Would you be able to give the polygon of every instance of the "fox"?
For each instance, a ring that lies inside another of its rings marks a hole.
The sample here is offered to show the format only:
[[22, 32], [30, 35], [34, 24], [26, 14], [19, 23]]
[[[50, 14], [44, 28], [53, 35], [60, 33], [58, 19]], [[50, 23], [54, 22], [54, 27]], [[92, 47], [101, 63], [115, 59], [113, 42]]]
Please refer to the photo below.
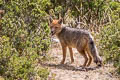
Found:
[[63, 56], [62, 60], [60, 64], [64, 64], [66, 57], [66, 51], [68, 47], [69, 49], [71, 61], [72, 64], [74, 61], [73, 53], [72, 48], [76, 48], [79, 53], [83, 56], [85, 60], [82, 66], [82, 67], [86, 67], [90, 66], [91, 63], [94, 59], [94, 62], [97, 64], [95, 65], [102, 66], [102, 59], [99, 54], [94, 41], [92, 36], [89, 31], [81, 29], [71, 28], [70, 27], [63, 24], [61, 23], [63, 23], [63, 19], [62, 18], [58, 19], [56, 19], [50, 18], [50, 26], [49, 24], [50, 28], [52, 37], [54, 35], [56, 35], [60, 42], [61, 43]]

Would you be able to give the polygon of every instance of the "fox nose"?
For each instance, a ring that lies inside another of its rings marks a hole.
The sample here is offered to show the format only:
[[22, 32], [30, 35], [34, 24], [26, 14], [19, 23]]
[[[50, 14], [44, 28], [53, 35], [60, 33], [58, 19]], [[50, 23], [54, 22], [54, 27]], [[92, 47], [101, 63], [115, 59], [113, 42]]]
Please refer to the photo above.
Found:
[[51, 35], [54, 35], [54, 31], [51, 31]]
[[53, 31], [51, 31], [51, 34], [53, 34]]

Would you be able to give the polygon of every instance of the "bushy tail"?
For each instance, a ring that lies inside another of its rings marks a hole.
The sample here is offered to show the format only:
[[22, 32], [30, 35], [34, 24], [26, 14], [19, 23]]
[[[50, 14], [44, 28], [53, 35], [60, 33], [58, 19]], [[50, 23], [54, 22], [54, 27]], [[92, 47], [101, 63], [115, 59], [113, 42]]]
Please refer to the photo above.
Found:
[[98, 62], [101, 66], [102, 65], [102, 61], [101, 57], [100, 57], [96, 47], [92, 37], [89, 39], [89, 43], [88, 44], [90, 45], [88, 45], [90, 52], [93, 57], [95, 63], [98, 64]]

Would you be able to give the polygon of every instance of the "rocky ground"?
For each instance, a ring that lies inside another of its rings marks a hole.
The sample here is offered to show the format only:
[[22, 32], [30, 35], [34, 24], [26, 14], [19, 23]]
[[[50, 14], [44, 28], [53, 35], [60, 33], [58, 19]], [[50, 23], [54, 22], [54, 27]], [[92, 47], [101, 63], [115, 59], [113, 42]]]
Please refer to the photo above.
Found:
[[61, 48], [59, 44], [55, 45], [54, 44], [54, 48], [53, 46], [49, 52], [51, 58], [52, 56], [52, 60], [49, 61], [44, 63], [45, 64], [41, 64], [45, 67], [49, 68], [50, 72], [50, 74], [48, 78], [48, 80], [120, 80], [120, 77], [116, 75], [115, 70], [115, 68], [111, 65], [113, 64], [105, 64], [104, 67], [99, 67], [101, 68], [96, 67], [96, 66], [93, 62], [87, 69], [83, 69], [79, 66], [82, 65], [84, 62], [84, 58], [75, 50], [77, 49], [73, 49], [74, 53], [74, 57], [75, 61], [72, 65], [70, 62], [70, 57], [68, 49], [67, 52], [67, 57], [64, 65], [61, 65], [60, 62], [62, 59], [62, 52]]

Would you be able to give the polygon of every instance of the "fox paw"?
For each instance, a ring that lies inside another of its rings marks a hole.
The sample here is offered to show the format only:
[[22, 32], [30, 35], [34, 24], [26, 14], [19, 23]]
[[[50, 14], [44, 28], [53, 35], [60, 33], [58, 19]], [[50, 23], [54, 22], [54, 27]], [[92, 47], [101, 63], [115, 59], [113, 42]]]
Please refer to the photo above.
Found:
[[61, 61], [60, 64], [64, 64], [64, 61]]
[[73, 61], [71, 61], [71, 64], [75, 62]]

